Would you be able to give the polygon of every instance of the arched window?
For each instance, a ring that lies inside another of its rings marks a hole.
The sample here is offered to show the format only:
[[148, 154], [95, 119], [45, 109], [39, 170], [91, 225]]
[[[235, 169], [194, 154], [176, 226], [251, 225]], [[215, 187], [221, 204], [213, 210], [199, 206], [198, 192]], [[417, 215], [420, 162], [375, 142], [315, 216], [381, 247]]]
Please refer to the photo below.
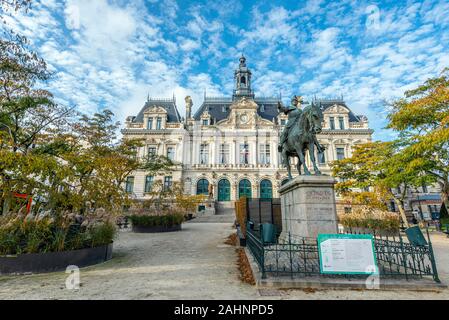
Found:
[[218, 183], [218, 201], [230, 201], [230, 190], [231, 190], [230, 186], [230, 182], [226, 179], [221, 179]]
[[242, 179], [239, 184], [239, 198], [243, 197], [244, 196], [248, 198], [252, 198], [251, 185], [250, 181], [246, 179]]
[[272, 184], [270, 180], [264, 179], [266, 180], [262, 180], [260, 184], [260, 198], [265, 199], [271, 199], [272, 197]]
[[209, 193], [208, 191], [209, 187], [209, 183], [207, 179], [200, 179], [197, 183], [197, 190], [196, 194], [199, 195], [208, 195]]
[[243, 75], [240, 79], [240, 83], [246, 85], [246, 77], [244, 76]]

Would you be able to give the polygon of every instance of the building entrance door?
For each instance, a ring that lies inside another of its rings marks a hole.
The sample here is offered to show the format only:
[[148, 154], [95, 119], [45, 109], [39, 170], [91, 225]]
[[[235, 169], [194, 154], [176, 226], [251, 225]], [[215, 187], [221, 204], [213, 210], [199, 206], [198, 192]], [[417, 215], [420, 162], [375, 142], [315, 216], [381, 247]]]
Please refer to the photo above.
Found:
[[239, 198], [243, 197], [244, 196], [247, 198], [252, 198], [251, 185], [250, 181], [246, 179], [244, 179], [240, 181], [239, 186]]
[[218, 201], [230, 201], [230, 184], [228, 180], [227, 179], [223, 179], [219, 181], [218, 186]]

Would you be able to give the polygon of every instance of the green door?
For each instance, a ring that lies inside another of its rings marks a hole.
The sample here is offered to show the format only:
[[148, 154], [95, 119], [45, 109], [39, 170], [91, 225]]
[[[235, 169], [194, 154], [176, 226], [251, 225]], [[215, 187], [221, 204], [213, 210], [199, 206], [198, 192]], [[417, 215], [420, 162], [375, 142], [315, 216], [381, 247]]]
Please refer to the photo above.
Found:
[[272, 197], [272, 184], [270, 180], [262, 180], [260, 184], [260, 198], [265, 199], [271, 199]]
[[240, 181], [239, 186], [239, 198], [243, 197], [252, 198], [251, 188], [251, 184], [249, 180], [245, 179], [244, 179]]
[[219, 181], [218, 186], [218, 201], [230, 201], [230, 184], [228, 180], [227, 179], [223, 179]]

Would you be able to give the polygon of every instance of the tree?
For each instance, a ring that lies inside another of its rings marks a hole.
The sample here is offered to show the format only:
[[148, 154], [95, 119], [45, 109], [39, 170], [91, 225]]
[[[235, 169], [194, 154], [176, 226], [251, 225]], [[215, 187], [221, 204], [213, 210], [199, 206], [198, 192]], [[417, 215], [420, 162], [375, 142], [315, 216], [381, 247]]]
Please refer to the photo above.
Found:
[[[92, 116], [82, 115], [79, 120], [73, 124], [74, 139], [76, 146], [72, 151], [64, 156], [64, 160], [74, 169], [77, 182], [74, 187], [77, 193], [84, 199], [88, 201], [95, 207], [101, 207], [112, 210], [117, 210], [129, 204], [130, 196], [124, 188], [126, 179], [131, 173], [137, 170], [143, 170], [149, 175], [156, 175], [162, 172], [170, 170], [173, 165], [171, 160], [163, 156], [152, 155], [145, 157], [138, 157], [138, 150], [144, 145], [140, 139], [125, 139], [117, 140], [115, 133], [119, 130], [120, 122], [114, 122], [114, 114], [107, 109]], [[81, 204], [81, 211], [85, 210], [85, 204]]]
[[[407, 190], [412, 187], [422, 186], [428, 179], [426, 176], [421, 174], [420, 171], [406, 166], [410, 160], [401, 150], [401, 142], [397, 141], [390, 142], [370, 142], [365, 144], [357, 145], [354, 150], [352, 157], [336, 161], [332, 165], [333, 174], [342, 180], [336, 186], [337, 191], [347, 197], [352, 198], [355, 203], [362, 205], [367, 205], [382, 209], [381, 203], [385, 203], [388, 199], [393, 199], [399, 209], [404, 224], [408, 226], [404, 208], [404, 201], [407, 195]], [[367, 191], [357, 192], [356, 189], [363, 190], [371, 189], [373, 191]]]
[[177, 207], [184, 211], [184, 214], [188, 213], [192, 213], [196, 211], [197, 206], [207, 200], [207, 196], [202, 194], [198, 195], [188, 195], [184, 193], [184, 189], [181, 185], [177, 185], [179, 186], [173, 190], [173, 191], [175, 195], [175, 200]]
[[[65, 168], [57, 165], [57, 161], [54, 157], [58, 151], [50, 141], [66, 130], [69, 119], [73, 113], [73, 109], [58, 105], [53, 100], [53, 96], [49, 91], [39, 88], [51, 75], [44, 60], [29, 48], [27, 38], [5, 29], [0, 40], [0, 201], [4, 204], [3, 211], [7, 211], [12, 198], [12, 192], [19, 192], [38, 195], [45, 194], [47, 198], [52, 189], [58, 189], [56, 184]], [[31, 1], [1, 1], [1, 7], [3, 11], [25, 9], [29, 8]]]
[[17, 10], [23, 9], [27, 10], [30, 8], [32, 0], [0, 0], [0, 8], [6, 12], [10, 10], [19, 11]]
[[398, 132], [400, 138], [403, 142], [402, 156], [410, 161], [404, 164], [404, 170], [419, 172], [426, 175], [430, 182], [436, 182], [441, 188], [441, 194], [444, 204], [449, 208], [449, 97], [449, 69], [445, 68], [439, 76], [426, 81], [415, 89], [406, 91], [403, 98], [394, 101], [391, 105], [391, 110], [388, 116], [389, 122], [388, 127]]

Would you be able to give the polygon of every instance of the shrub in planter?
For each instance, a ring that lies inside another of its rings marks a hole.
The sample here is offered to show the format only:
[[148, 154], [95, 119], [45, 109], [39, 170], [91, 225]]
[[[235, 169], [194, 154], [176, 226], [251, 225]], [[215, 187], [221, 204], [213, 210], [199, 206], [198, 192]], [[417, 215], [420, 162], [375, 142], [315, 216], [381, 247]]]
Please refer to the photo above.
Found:
[[180, 227], [185, 218], [183, 214], [178, 212], [168, 212], [164, 214], [156, 215], [149, 213], [139, 214], [135, 214], [128, 216], [128, 217], [132, 224], [134, 231], [143, 231], [154, 232], [176, 230], [180, 230]]
[[389, 234], [393, 234], [398, 232], [400, 225], [400, 220], [398, 215], [394, 213], [384, 211], [379, 209], [371, 208], [367, 206], [359, 206], [353, 209], [353, 212], [339, 215], [339, 222], [347, 229], [363, 232], [372, 232], [372, 231]]
[[116, 234], [116, 229], [115, 225], [112, 221], [95, 219], [91, 217], [90, 222], [87, 218], [68, 213], [65, 214], [55, 215], [45, 214], [41, 215], [25, 217], [19, 214], [11, 214], [4, 216], [0, 216], [0, 255], [11, 255], [54, 252], [58, 252], [90, 248], [111, 244]]
[[184, 216], [181, 214], [167, 214], [169, 215], [153, 216], [144, 216], [146, 215], [140, 216], [136, 215], [128, 216], [133, 225], [137, 225], [146, 227], [159, 226], [171, 226], [181, 224], [184, 220]]

